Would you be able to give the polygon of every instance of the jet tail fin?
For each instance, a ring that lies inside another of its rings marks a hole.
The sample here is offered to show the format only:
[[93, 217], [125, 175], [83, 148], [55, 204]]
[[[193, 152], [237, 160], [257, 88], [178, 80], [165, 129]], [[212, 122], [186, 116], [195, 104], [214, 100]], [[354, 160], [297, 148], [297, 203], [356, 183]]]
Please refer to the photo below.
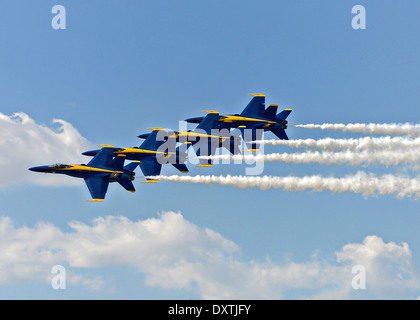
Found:
[[111, 162], [113, 157], [114, 148], [110, 146], [111, 147], [104, 147], [100, 150], [96, 154], [93, 158], [88, 164], [88, 166], [103, 166]]
[[141, 137], [145, 136], [146, 137], [145, 141], [141, 144], [139, 148], [141, 149], [157, 151], [160, 146], [165, 142], [164, 139], [159, 139], [157, 138], [158, 134], [164, 128], [153, 128], [152, 132], [146, 136], [146, 134], [142, 135], [138, 136]]
[[219, 113], [217, 112], [211, 112], [206, 115], [203, 120], [197, 127], [196, 129], [200, 129], [205, 131], [207, 134], [211, 134], [211, 130], [214, 129], [218, 129], [219, 125]]
[[128, 164], [124, 167], [124, 170], [130, 171], [134, 171], [140, 163], [140, 161], [134, 161]]
[[241, 116], [256, 116], [260, 115], [264, 112], [265, 106], [265, 95], [263, 94], [249, 94], [254, 96], [245, 109], [242, 111]]
[[271, 105], [260, 115], [263, 117], [271, 119], [276, 117], [277, 109], [278, 109], [278, 105], [273, 105], [275, 104]]
[[108, 167], [117, 170], [122, 170], [124, 165], [125, 159], [125, 155], [118, 155], [106, 165]]

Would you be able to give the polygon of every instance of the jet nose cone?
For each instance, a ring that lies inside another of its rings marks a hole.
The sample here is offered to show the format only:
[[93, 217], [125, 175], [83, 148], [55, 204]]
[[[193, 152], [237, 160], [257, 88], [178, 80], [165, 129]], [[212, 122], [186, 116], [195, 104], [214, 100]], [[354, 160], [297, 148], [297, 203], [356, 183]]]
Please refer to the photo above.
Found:
[[89, 156], [94, 156], [100, 151], [98, 150], [90, 150], [92, 151], [87, 151], [82, 153], [82, 155]]
[[205, 118], [203, 117], [197, 117], [193, 118], [185, 119], [186, 122], [191, 123], [199, 123]]
[[29, 168], [30, 171], [39, 172], [45, 172], [47, 167], [48, 166], [39, 166], [35, 167]]

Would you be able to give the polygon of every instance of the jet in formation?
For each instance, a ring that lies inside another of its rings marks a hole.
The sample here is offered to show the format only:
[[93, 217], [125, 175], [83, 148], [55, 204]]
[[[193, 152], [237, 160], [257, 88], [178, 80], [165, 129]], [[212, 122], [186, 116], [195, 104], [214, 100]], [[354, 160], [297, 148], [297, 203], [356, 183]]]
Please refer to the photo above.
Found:
[[105, 145], [93, 158], [88, 164], [58, 164], [33, 167], [28, 170], [36, 172], [59, 174], [63, 174], [74, 177], [83, 178], [90, 192], [92, 199], [86, 201], [104, 201], [108, 188], [110, 182], [117, 182], [129, 192], [135, 192], [135, 188], [132, 182], [136, 176], [134, 171], [140, 162], [136, 161], [132, 162], [125, 166], [124, 165], [125, 158], [122, 156], [118, 156], [114, 157], [113, 148]]
[[[289, 139], [285, 131], [288, 123], [286, 119], [292, 110], [287, 108], [277, 114], [278, 105], [273, 104], [265, 109], [265, 94], [250, 94], [254, 97], [240, 114], [220, 115], [218, 111], [204, 111], [206, 116], [191, 118], [184, 120], [190, 123], [199, 123], [194, 130], [182, 131], [174, 131], [161, 128], [150, 128], [152, 132], [139, 135], [138, 137], [146, 140], [138, 147], [115, 147], [111, 145], [99, 145], [101, 149], [84, 152], [81, 154], [94, 157], [88, 164], [58, 164], [34, 167], [28, 169], [37, 172], [61, 174], [84, 179], [93, 199], [88, 201], [104, 201], [110, 182], [117, 182], [129, 192], [135, 192], [135, 188], [132, 182], [135, 178], [135, 169], [139, 166], [147, 183], [157, 182], [163, 164], [170, 164], [183, 173], [188, 173], [189, 171], [186, 165], [188, 148], [192, 147], [200, 162], [196, 167], [212, 167], [212, 160], [208, 157], [216, 154], [217, 148], [225, 148], [232, 154], [240, 154], [241, 150], [242, 138], [249, 150], [245, 151], [258, 151], [259, 147], [258, 141], [262, 140], [264, 131], [271, 132], [283, 141]], [[124, 166], [126, 160], [133, 161]]]
[[[278, 105], [272, 104], [267, 108], [265, 108], [265, 94], [249, 94], [254, 96], [246, 107], [240, 114], [224, 115], [219, 115], [218, 119], [219, 125], [219, 129], [239, 129], [246, 145], [250, 149], [246, 151], [258, 151], [260, 145], [254, 141], [262, 140], [263, 133], [266, 131], [270, 131], [280, 139], [285, 140], [289, 139], [285, 131], [288, 123], [286, 119], [292, 111], [291, 109], [285, 109], [277, 115]], [[205, 118], [201, 117], [196, 117], [184, 120], [190, 123], [200, 123]]]
[[[154, 130], [150, 133], [139, 136], [145, 138], [145, 141], [138, 147], [129, 148], [113, 147], [113, 155], [125, 157], [126, 160], [138, 161], [140, 168], [147, 180], [144, 182], [151, 183], [157, 182], [159, 180], [146, 178], [152, 176], [160, 176], [162, 164], [171, 164], [182, 173], [188, 173], [189, 171], [185, 163], [187, 159], [187, 155], [186, 152], [182, 152], [179, 147], [175, 148], [171, 151], [169, 147], [166, 150], [160, 147], [167, 141], [163, 128], [149, 128]], [[85, 151], [81, 154], [88, 156], [95, 156], [100, 150]], [[157, 137], [160, 133], [163, 137]]]

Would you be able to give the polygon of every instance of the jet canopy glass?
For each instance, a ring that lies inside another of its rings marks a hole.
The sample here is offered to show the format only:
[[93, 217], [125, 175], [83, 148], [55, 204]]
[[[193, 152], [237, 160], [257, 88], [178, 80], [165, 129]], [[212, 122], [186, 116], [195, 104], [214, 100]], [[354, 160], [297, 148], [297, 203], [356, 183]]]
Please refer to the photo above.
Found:
[[70, 165], [60, 164], [56, 164], [48, 166], [49, 168], [56, 169], [61, 169], [68, 168], [72, 167]]

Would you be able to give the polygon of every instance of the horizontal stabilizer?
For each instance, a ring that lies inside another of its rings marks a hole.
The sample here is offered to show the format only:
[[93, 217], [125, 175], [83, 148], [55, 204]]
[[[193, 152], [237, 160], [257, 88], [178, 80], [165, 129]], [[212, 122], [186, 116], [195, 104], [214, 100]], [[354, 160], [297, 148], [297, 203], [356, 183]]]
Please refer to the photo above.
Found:
[[289, 139], [285, 131], [286, 130], [280, 129], [271, 129], [271, 132], [277, 136], [280, 140], [289, 140]]
[[118, 181], [119, 184], [129, 192], [135, 192], [135, 188], [132, 182], [133, 181], [124, 180], [120, 180], [122, 181]]
[[292, 109], [286, 109], [284, 110], [277, 115], [276, 118], [280, 120], [285, 120], [289, 115], [292, 111]]

